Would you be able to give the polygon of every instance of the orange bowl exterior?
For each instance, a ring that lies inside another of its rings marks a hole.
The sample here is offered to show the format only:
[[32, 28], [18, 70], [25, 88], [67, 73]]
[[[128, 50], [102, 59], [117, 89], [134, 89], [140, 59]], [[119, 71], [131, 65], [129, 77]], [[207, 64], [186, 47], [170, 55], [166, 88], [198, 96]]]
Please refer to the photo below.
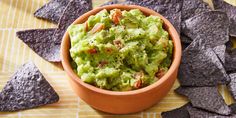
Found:
[[173, 85], [176, 79], [179, 65], [181, 58], [181, 45], [179, 36], [177, 32], [170, 22], [162, 16], [154, 11], [144, 7], [133, 5], [107, 5], [109, 6], [99, 7], [94, 9], [86, 13], [73, 22], [72, 24], [76, 24], [83, 23], [87, 20], [89, 16], [94, 15], [100, 11], [104, 9], [111, 10], [117, 8], [123, 10], [139, 9], [146, 15], [155, 15], [160, 17], [164, 22], [164, 28], [168, 31], [171, 38], [173, 40], [174, 48], [172, 64], [167, 73], [159, 80], [151, 85], [137, 90], [122, 92], [118, 92], [106, 90], [101, 89], [88, 84], [83, 82], [76, 74], [73, 70], [70, 64], [71, 59], [69, 51], [70, 47], [70, 40], [68, 32], [66, 32], [63, 38], [61, 46], [61, 52], [62, 64], [64, 69], [69, 76], [69, 81], [75, 93], [83, 100], [88, 104], [97, 109], [106, 112], [116, 114], [125, 114], [137, 112], [141, 111], [150, 107], [161, 100], [165, 96], [166, 96], [169, 91]]

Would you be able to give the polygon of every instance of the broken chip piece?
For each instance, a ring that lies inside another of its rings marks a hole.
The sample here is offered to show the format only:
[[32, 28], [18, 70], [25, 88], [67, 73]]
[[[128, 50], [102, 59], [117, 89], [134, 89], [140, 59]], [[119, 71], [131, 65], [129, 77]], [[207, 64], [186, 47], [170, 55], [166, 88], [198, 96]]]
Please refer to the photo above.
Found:
[[183, 52], [183, 58], [182, 58], [178, 73], [178, 79], [180, 83], [181, 86], [215, 86], [221, 84], [225, 84], [229, 83], [230, 79], [225, 70], [222, 64], [213, 50], [210, 48], [205, 49], [201, 44], [201, 40], [199, 39], [200, 40], [197, 39], [192, 42]]
[[181, 10], [183, 2], [183, 0], [167, 0], [169, 1], [163, 0], [126, 0], [126, 3], [128, 3], [142, 6], [147, 7], [159, 13], [169, 20], [173, 25], [177, 31], [179, 33], [180, 33], [181, 21]]
[[40, 18], [45, 19], [51, 21], [55, 23], [58, 23], [61, 16], [62, 16], [63, 12], [67, 5], [70, 1], [71, 0], [52, 0], [50, 1], [46, 4], [40, 8], [36, 11], [35, 10], [34, 16]]
[[51, 62], [60, 62], [60, 46], [59, 44], [55, 44], [53, 40], [52, 39], [53, 34], [55, 30], [56, 29], [52, 28], [50, 29], [33, 29], [29, 30], [21, 31], [16, 32], [17, 37], [20, 39], [36, 53], [44, 59]]
[[59, 96], [47, 81], [42, 74], [38, 69], [33, 62], [28, 62], [21, 66], [13, 75], [0, 93], [0, 111], [15, 111], [33, 108], [36, 107], [57, 102], [59, 100]]
[[234, 6], [228, 3], [223, 0], [213, 0], [212, 3], [213, 1], [213, 5], [216, 10], [220, 10], [227, 13], [228, 16], [230, 20], [230, 24], [229, 28], [230, 27], [229, 29], [230, 35], [236, 37], [236, 6]]
[[209, 111], [217, 113], [223, 115], [228, 115], [231, 113], [231, 109], [228, 107], [223, 98], [218, 91], [217, 87], [180, 87], [175, 90], [178, 94], [180, 94], [186, 96], [190, 100], [193, 107], [200, 108]]
[[189, 118], [190, 117], [188, 111], [187, 110], [187, 106], [191, 105], [189, 104], [191, 103], [188, 103], [184, 105], [179, 108], [174, 109], [170, 111], [166, 111], [161, 113], [162, 118], [176, 118], [174, 117], [178, 116], [178, 118]]
[[182, 26], [181, 32], [182, 30], [184, 34], [194, 40], [198, 37], [199, 37], [202, 39], [204, 39], [202, 43], [202, 45], [205, 45], [212, 48], [216, 46], [222, 45], [229, 41], [229, 20], [227, 14], [223, 12], [219, 11], [208, 11], [210, 12], [205, 12], [190, 18], [186, 20], [181, 24]]
[[80, 16], [92, 9], [92, 1], [90, 0], [72, 0], [67, 6], [64, 11], [62, 17], [60, 18], [58, 27], [54, 33], [53, 38], [53, 40], [56, 42], [54, 43], [60, 44], [64, 34], [68, 26], [75, 20]]

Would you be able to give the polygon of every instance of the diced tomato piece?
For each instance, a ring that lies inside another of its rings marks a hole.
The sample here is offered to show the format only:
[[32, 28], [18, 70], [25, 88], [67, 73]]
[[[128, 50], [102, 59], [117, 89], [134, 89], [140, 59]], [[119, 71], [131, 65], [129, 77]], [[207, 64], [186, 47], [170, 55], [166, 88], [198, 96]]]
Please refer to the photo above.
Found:
[[103, 66], [109, 63], [106, 61], [101, 61], [98, 66], [98, 67], [102, 68], [100, 67], [105, 67]]
[[143, 83], [141, 79], [140, 79], [136, 81], [134, 85], [135, 88], [137, 89], [142, 87], [142, 83]]
[[123, 46], [120, 40], [113, 40], [113, 44], [118, 48], [121, 49]]
[[105, 28], [104, 24], [97, 24], [92, 28], [91, 33], [93, 33], [93, 34], [102, 30]]
[[165, 72], [166, 73], [164, 69], [160, 69], [155, 75], [156, 77], [160, 79], [160, 78], [164, 76]]
[[116, 9], [115, 11], [116, 12], [112, 14], [112, 19], [113, 23], [117, 25], [117, 23], [118, 25], [122, 16], [121, 10], [120, 9]]
[[90, 54], [96, 54], [97, 52], [97, 51], [94, 47], [93, 49], [89, 49], [87, 52]]

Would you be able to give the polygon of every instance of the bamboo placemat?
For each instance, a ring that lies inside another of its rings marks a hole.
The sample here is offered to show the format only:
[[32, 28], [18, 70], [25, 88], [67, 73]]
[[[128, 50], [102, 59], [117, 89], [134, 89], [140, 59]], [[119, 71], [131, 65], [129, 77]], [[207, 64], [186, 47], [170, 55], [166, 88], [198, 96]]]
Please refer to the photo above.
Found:
[[[17, 38], [15, 32], [19, 30], [31, 29], [36, 28], [49, 28], [56, 27], [56, 25], [43, 20], [38, 19], [33, 16], [34, 11], [49, 1], [47, 0], [0, 0], [0, 66], [0, 90], [2, 89], [10, 77], [17, 67], [30, 60], [32, 60], [39, 68], [46, 78], [55, 89], [60, 97], [60, 101], [57, 103], [33, 109], [18, 112], [4, 113], [0, 113], [0, 118], [38, 118], [36, 117], [45, 118], [49, 118], [53, 117], [62, 118], [108, 118], [112, 117], [133, 118], [156, 118], [160, 117], [161, 112], [173, 109], [179, 107], [187, 102], [185, 98], [178, 95], [172, 91], [177, 87], [178, 87], [178, 83], [176, 82], [171, 90], [168, 94], [161, 102], [146, 110], [138, 113], [126, 115], [113, 115], [101, 112], [94, 109], [89, 106], [73, 93], [72, 89], [67, 81], [68, 76], [64, 73], [60, 64], [56, 64], [50, 63], [44, 60], [36, 54], [29, 48]], [[231, 97], [224, 87], [220, 87], [220, 90], [227, 103], [232, 103]], [[93, 5], [94, 7], [98, 6], [108, 0], [93, 0]], [[228, 0], [226, 1], [235, 5], [236, 5], [236, 0]]]

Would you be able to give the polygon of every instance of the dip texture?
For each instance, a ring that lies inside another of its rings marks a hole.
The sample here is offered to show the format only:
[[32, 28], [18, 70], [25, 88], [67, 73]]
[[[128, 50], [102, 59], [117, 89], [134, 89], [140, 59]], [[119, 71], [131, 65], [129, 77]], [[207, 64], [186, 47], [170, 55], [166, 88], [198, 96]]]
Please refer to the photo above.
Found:
[[90, 16], [86, 22], [82, 24], [71, 25], [68, 30], [70, 36], [71, 44], [70, 53], [72, 60], [71, 64], [75, 71], [82, 81], [100, 88], [115, 91], [125, 91], [138, 89], [150, 85], [162, 77], [168, 70], [172, 61], [172, 56], [173, 44], [171, 39], [170, 41], [168, 32], [163, 29], [163, 21], [157, 16], [145, 16], [140, 10], [136, 9], [128, 11], [122, 11], [118, 9], [114, 9], [110, 11], [103, 10], [93, 16]]

